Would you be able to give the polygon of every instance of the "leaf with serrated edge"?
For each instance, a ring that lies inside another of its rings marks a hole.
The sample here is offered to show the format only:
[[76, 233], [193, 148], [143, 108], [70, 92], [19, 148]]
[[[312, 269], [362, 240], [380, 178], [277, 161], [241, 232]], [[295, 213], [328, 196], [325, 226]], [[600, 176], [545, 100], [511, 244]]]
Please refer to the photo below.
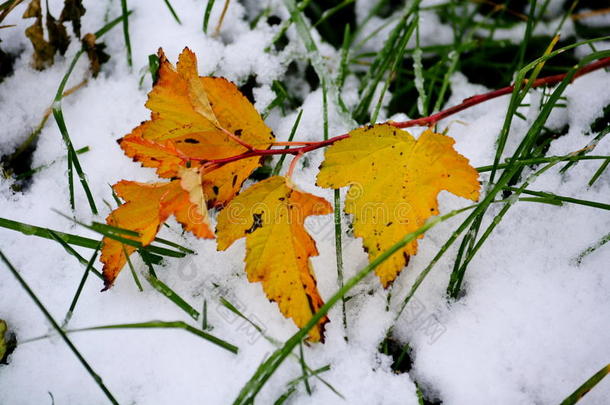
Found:
[[[158, 73], [158, 79], [150, 93], [146, 105], [151, 111], [151, 119], [143, 123], [119, 141], [126, 154], [146, 166], [156, 168], [159, 176], [171, 178], [177, 175], [179, 165], [185, 165], [183, 157], [208, 160], [222, 159], [246, 152], [246, 148], [227, 135], [227, 131], [257, 149], [267, 149], [274, 140], [274, 136], [253, 106], [234, 84], [223, 78], [198, 77], [196, 56], [186, 47], [181, 54], [176, 68], [169, 63], [162, 50], [159, 50], [160, 65]], [[203, 188], [209, 206], [222, 206], [238, 193], [243, 183], [260, 164], [260, 157], [253, 157], [226, 164], [203, 175]], [[198, 160], [189, 161], [191, 168], [201, 165]], [[170, 144], [175, 150], [169, 151]]]
[[[269, 299], [278, 303], [281, 312], [292, 319], [298, 327], [303, 327], [323, 304], [317, 288], [309, 257], [318, 255], [315, 243], [304, 227], [304, 221], [307, 216], [328, 214], [332, 212], [332, 206], [324, 199], [298, 190], [283, 177], [274, 176], [252, 186], [233, 199], [218, 215], [217, 236], [218, 250], [225, 250], [237, 239], [246, 237], [246, 273], [250, 282], [261, 282], [264, 291]], [[324, 324], [329, 320], [325, 317], [310, 333], [309, 338], [313, 341], [323, 341]]]
[[[417, 140], [406, 131], [398, 129], [387, 124], [381, 124], [357, 129], [349, 133], [349, 137], [339, 141], [327, 148], [317, 179], [317, 184], [322, 187], [337, 189], [349, 185], [344, 208], [346, 213], [353, 215], [354, 236], [363, 238], [363, 244], [371, 261], [405, 235], [420, 228], [430, 216], [438, 214], [437, 194], [444, 189], [456, 195], [475, 201], [479, 198], [478, 172], [468, 164], [468, 160], [453, 149], [453, 138], [426, 130]], [[388, 286], [408, 263], [409, 257], [417, 253], [417, 241], [414, 240], [379, 266], [375, 271], [384, 287]]]
[[[160, 225], [166, 221], [170, 215], [174, 215], [186, 230], [201, 238], [214, 238], [208, 218], [207, 208], [203, 202], [205, 197], [200, 186], [198, 169], [185, 169], [182, 171], [183, 179], [169, 182], [148, 184], [122, 180], [113, 186], [115, 193], [126, 202], [109, 214], [106, 220], [109, 225], [137, 232], [139, 236], [120, 235], [130, 239], [140, 242], [143, 246], [150, 244], [154, 239], [159, 229]], [[105, 289], [111, 287], [130, 255], [137, 249], [133, 246], [125, 244], [105, 236], [102, 241], [101, 260], [104, 264], [103, 270]]]

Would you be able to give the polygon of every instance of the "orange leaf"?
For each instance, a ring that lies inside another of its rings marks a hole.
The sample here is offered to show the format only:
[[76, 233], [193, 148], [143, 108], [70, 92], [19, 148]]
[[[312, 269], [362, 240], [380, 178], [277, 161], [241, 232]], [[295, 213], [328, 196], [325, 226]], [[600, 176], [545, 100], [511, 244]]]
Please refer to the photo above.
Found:
[[[109, 214], [106, 220], [109, 225], [128, 230], [138, 232], [139, 236], [120, 236], [140, 242], [144, 247], [154, 240], [161, 224], [167, 220], [169, 216], [173, 214], [186, 230], [201, 238], [213, 238], [214, 236], [209, 224], [207, 210], [198, 172], [196, 169], [181, 169], [182, 179], [164, 183], [147, 184], [123, 180], [113, 186], [114, 192], [126, 202]], [[108, 237], [104, 237], [102, 243], [101, 260], [104, 264], [103, 270], [105, 289], [111, 287], [119, 273], [125, 265], [128, 256], [135, 251], [136, 247], [122, 243]]]
[[[262, 282], [263, 289], [269, 299], [278, 303], [281, 312], [292, 319], [298, 327], [303, 327], [323, 304], [317, 288], [309, 257], [318, 255], [315, 243], [304, 227], [304, 221], [307, 216], [328, 214], [332, 212], [330, 204], [324, 199], [298, 190], [283, 177], [275, 176], [255, 184], [233, 199], [218, 215], [217, 236], [218, 250], [225, 250], [237, 239], [246, 237], [246, 271], [249, 282]], [[329, 320], [325, 317], [310, 333], [310, 340], [315, 341], [323, 340], [324, 324]]]
[[[150, 93], [146, 105], [151, 111], [151, 119], [143, 123], [119, 141], [126, 154], [146, 166], [155, 168], [161, 177], [173, 178], [177, 175], [179, 166], [185, 166], [188, 158], [210, 160], [219, 159], [238, 155], [249, 150], [239, 142], [260, 149], [267, 149], [274, 140], [274, 136], [253, 106], [234, 84], [223, 78], [198, 77], [196, 56], [186, 47], [181, 54], [176, 68], [170, 64], [161, 50], [159, 50], [160, 65], [158, 79]], [[208, 205], [222, 206], [237, 194], [243, 182], [261, 164], [258, 156], [227, 164], [203, 176], [203, 185]], [[197, 161], [191, 161], [190, 168], [201, 164]]]

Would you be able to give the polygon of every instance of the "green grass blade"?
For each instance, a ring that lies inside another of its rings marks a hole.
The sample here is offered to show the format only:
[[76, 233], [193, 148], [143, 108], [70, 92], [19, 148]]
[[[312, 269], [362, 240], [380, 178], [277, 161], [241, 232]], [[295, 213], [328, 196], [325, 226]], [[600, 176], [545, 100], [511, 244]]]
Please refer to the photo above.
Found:
[[176, 13], [169, 0], [164, 0], [165, 3], [170, 12], [178, 24], [182, 24], [180, 19]]
[[[424, 87], [424, 80], [422, 58], [423, 53], [420, 47], [419, 32], [419, 23], [415, 24], [416, 42], [416, 47], [413, 53], [413, 70], [415, 78], [414, 80], [416, 89], [418, 94], [417, 105], [420, 116], [428, 116], [427, 110], [426, 93]], [[419, 22], [419, 13], [416, 13], [416, 21]]]
[[215, 336], [202, 331], [182, 321], [159, 321], [155, 320], [146, 322], [106, 325], [83, 328], [68, 330], [65, 332], [72, 333], [88, 331], [124, 329], [156, 329], [160, 328], [177, 329], [182, 329], [208, 341], [218, 346], [235, 354], [238, 353], [238, 347], [230, 343]]
[[419, 0], [410, 7], [408, 7], [402, 13], [399, 21], [396, 26], [391, 32], [384, 46], [373, 61], [371, 67], [363, 79], [361, 87], [360, 101], [353, 111], [353, 116], [356, 121], [361, 124], [368, 120], [369, 109], [377, 87], [390, 67], [396, 55], [396, 44], [406, 37], [408, 32], [412, 33], [414, 25], [418, 20], [410, 21], [410, 17], [415, 13], [419, 5]]
[[346, 122], [351, 121], [348, 111], [344, 108], [345, 104], [342, 99], [341, 94], [337, 89], [334, 82], [330, 79], [330, 74], [325, 62], [319, 51], [318, 47], [311, 34], [314, 29], [305, 19], [303, 15], [304, 8], [309, 4], [310, 0], [306, 0], [297, 5], [294, 0], [282, 0], [285, 6], [289, 12], [291, 17], [290, 19], [295, 25], [296, 30], [300, 38], [309, 54], [308, 58], [310, 62], [321, 82], [326, 83], [328, 91], [332, 98], [340, 108], [339, 111]]
[[19, 232], [25, 235], [32, 235], [48, 239], [54, 239], [50, 233], [52, 231], [68, 244], [79, 246], [91, 249], [96, 249], [99, 243], [97, 240], [84, 237], [72, 234], [64, 233], [56, 230], [52, 230], [48, 228], [44, 228], [0, 217], [0, 227], [1, 227]]
[[150, 274], [145, 278], [151, 285], [155, 289], [165, 296], [177, 306], [190, 316], [190, 317], [196, 321], [199, 319], [200, 313], [168, 286], [152, 274]]
[[[525, 159], [521, 159], [513, 160], [509, 163], [500, 164], [495, 167], [498, 169], [503, 169], [509, 167], [514, 164], [523, 165], [533, 165], [543, 163], [547, 163], [559, 159], [559, 161], [569, 161], [592, 160], [610, 160], [610, 156], [574, 155], [568, 155], [564, 156], [555, 156], [541, 157]], [[493, 170], [494, 166], [492, 165], [477, 167], [476, 170], [479, 172], [487, 172]]]
[[274, 405], [281, 405], [285, 403], [292, 395], [296, 390], [297, 389], [295, 385], [289, 387], [287, 391], [278, 398], [274, 403]]
[[95, 35], [97, 39], [98, 39], [104, 35], [118, 24], [122, 22], [125, 19], [132, 14], [131, 10], [126, 13], [112, 20], [102, 27], [102, 28], [95, 32]]
[[518, 192], [525, 194], [552, 199], [553, 200], [591, 207], [606, 210], [610, 210], [610, 204], [586, 200], [563, 196], [546, 192], [537, 191], [525, 189], [521, 190], [515, 187], [507, 187], [506, 189], [516, 192]]
[[[292, 141], [295, 135], [301, 119], [303, 112], [302, 108], [298, 114], [296, 119], [292, 127], [288, 140], [288, 142]], [[272, 172], [272, 176], [274, 176], [278, 175], [281, 169], [286, 156], [285, 154], [282, 154], [279, 159]], [[286, 146], [285, 149], [289, 149], [289, 146]]]
[[592, 376], [586, 381], [578, 388], [572, 394], [562, 401], [560, 405], [571, 405], [575, 404], [579, 401], [590, 391], [603, 379], [610, 373], [610, 364], [609, 363]]
[[396, 46], [392, 56], [391, 66], [388, 73], [382, 90], [379, 96], [378, 101], [375, 107], [370, 121], [374, 123], [376, 122], [386, 93], [388, 89], [393, 76], [398, 69], [403, 58], [406, 45], [414, 30], [416, 30], [418, 25], [417, 16], [413, 23], [409, 25], [407, 29], [398, 41], [398, 45]]
[[[26, 235], [31, 235], [53, 240], [50, 230], [58, 235], [62, 240], [71, 245], [79, 246], [91, 249], [96, 249], [99, 243], [98, 240], [93, 239], [46, 228], [36, 226], [0, 217], [0, 227], [16, 231]], [[142, 248], [149, 253], [172, 257], [184, 257], [189, 252], [179, 252], [152, 245]], [[136, 242], [132, 240], [127, 240], [132, 244], [135, 242], [135, 246], [140, 247]], [[113, 238], [109, 235], [99, 232], [106, 236]]]
[[234, 402], [234, 405], [247, 404], [252, 404], [257, 394], [262, 388], [266, 382], [283, 362], [302, 341], [317, 324], [341, 298], [375, 269], [379, 265], [410, 242], [437, 224], [476, 206], [471, 206], [462, 209], [453, 211], [445, 215], [436, 217], [428, 221], [424, 225], [414, 232], [408, 234], [390, 248], [378, 256], [354, 276], [348, 280], [343, 287], [330, 297], [327, 301], [313, 316], [306, 325], [285, 342], [283, 346], [277, 350], [262, 363], [251, 378], [242, 389]]
[[122, 19], [122, 23], [124, 39], [126, 50], [127, 63], [130, 68], [132, 67], [132, 54], [130, 38], [129, 29], [129, 16], [127, 4], [127, 0], [120, 0], [121, 2]]
[[74, 149], [65, 123], [61, 106], [61, 102], [66, 84], [77, 62], [84, 51], [80, 50], [74, 56], [67, 72], [64, 76], [56, 93], [52, 109], [52, 112], [61, 134], [67, 149], [68, 163], [68, 169], [70, 196], [70, 203], [73, 210], [75, 207], [72, 174], [72, 166], [74, 166], [86, 195], [90, 207], [93, 214], [97, 214], [98, 212], [84, 172], [80, 164], [78, 157]]
[[141, 242], [136, 240], [121, 236], [119, 235], [123, 234], [131, 236], [139, 236], [139, 233], [129, 230], [120, 228], [105, 224], [94, 222], [90, 225], [85, 224], [58, 211], [54, 210], [57, 214], [79, 225], [103, 235], [109, 238], [120, 242], [127, 245], [133, 246], [137, 248], [142, 248], [150, 252], [170, 257], [182, 257], [186, 256], [186, 253], [180, 251], [176, 251], [152, 245], [142, 246]]
[[0, 258], [17, 280], [21, 286], [35, 303], [60, 336], [99, 387], [104, 393], [108, 400], [113, 404], [119, 404], [112, 394], [103, 382], [102, 378], [95, 372], [64, 332], [60, 326], [54, 319], [43, 304], [37, 297], [22, 277], [5, 256], [1, 250], [0, 253]]
[[131, 260], [130, 256], [127, 251], [124, 244], [122, 247], [123, 253], [125, 257], [133, 279], [136, 286], [140, 292], [143, 292], [143, 288], [136, 271]]
[[[14, 177], [17, 180], [21, 180], [32, 177], [35, 174], [55, 164], [63, 159], [67, 159], [67, 154], [66, 157], [61, 158], [53, 160], [46, 164], [39, 166], [20, 174]], [[79, 155], [90, 151], [90, 148], [87, 146], [79, 149], [75, 151], [77, 155]]]
[[310, 396], [312, 393], [308, 378], [308, 374], [306, 368], [303, 350], [303, 346], [302, 342], [299, 342], [299, 357], [300, 361], [299, 362], [301, 367], [302, 373], [302, 377], [303, 381], [306, 391]]
[[[222, 305], [252, 326], [258, 332], [270, 343], [279, 348], [280, 344], [277, 340], [270, 336], [266, 334], [262, 328], [247, 317], [240, 311], [230, 302], [224, 297], [220, 297], [219, 301], [221, 305]], [[343, 395], [329, 383], [320, 377], [305, 364], [305, 368], [308, 374], [313, 376], [322, 383], [326, 386], [334, 393], [341, 398], [345, 399]], [[301, 359], [293, 353], [290, 353], [291, 356], [300, 362]], [[300, 380], [302, 376], [295, 380], [297, 381]]]
[[62, 328], [66, 326], [69, 322], [73, 314], [77, 304], [78, 300], [86, 282], [88, 277], [89, 273], [93, 271], [93, 264], [95, 261], [99, 252], [99, 249], [96, 249], [88, 262], [84, 272], [68, 310], [65, 316], [64, 321], [62, 324]]
[[205, 10], [203, 22], [203, 26], [202, 28], [204, 33], [207, 34], [208, 27], [209, 23], [209, 19], [215, 2], [215, 0], [208, 0], [207, 3]]
[[607, 243], [610, 242], [610, 233], [608, 233], [592, 245], [590, 246], [579, 254], [575, 260], [576, 264], [580, 265], [583, 259], [588, 255], [592, 253]]
[[[334, 190], [333, 215], [335, 238], [335, 255], [338, 279], [338, 283], [340, 288], [344, 286], [343, 258], [342, 239], [341, 206], [342, 208], [340, 190]], [[345, 334], [344, 339], [348, 341], [347, 329], [346, 300], [344, 296], [341, 298], [342, 314], [342, 320]]]
[[336, 80], [336, 85], [338, 89], [342, 88], [348, 73], [349, 69], [349, 60], [350, 50], [349, 45], [351, 41], [351, 29], [349, 23], [345, 27], [344, 32], [343, 41], [340, 53], [340, 63]]
[[[489, 186], [493, 188], [487, 192], [484, 200], [475, 211], [477, 215], [470, 230], [463, 239], [458, 252], [458, 256], [453, 269], [447, 291], [449, 295], [454, 298], [458, 296], [468, 264], [482, 245], [482, 241], [475, 242], [478, 228], [489, 205], [499, 191], [504, 187], [522, 170], [522, 166], [514, 163], [521, 158], [528, 157], [536, 140], [551, 112], [579, 68], [593, 60], [610, 55], [610, 50], [591, 54], [582, 59], [577, 66], [573, 67], [562, 81], [557, 85], [546, 103], [514, 153], [509, 166], [504, 170], [497, 183]], [[484, 241], [499, 222], [494, 221], [486, 229]], [[533, 69], [538, 64], [530, 63], [526, 66]], [[538, 59], [543, 60], [554, 52], [552, 52]], [[559, 162], [554, 161], [542, 171]], [[506, 209], [510, 208], [513, 202], [509, 201]], [[493, 164], [497, 166], [497, 154]]]
[[355, 2], [355, 0], [344, 0], [344, 1], [334, 7], [328, 9], [321, 15], [319, 20], [313, 25], [314, 28], [321, 24], [338, 12], [343, 8]]
[[606, 169], [610, 163], [610, 157], [609, 157], [602, 163], [598, 169], [594, 174], [588, 183], [589, 186], [592, 186]]
[[[83, 257], [74, 249], [56, 232], [49, 229], [48, 232], [51, 238], [56, 241], [65, 249], [67, 253], [75, 257], [81, 264], [88, 265], [89, 262]], [[101, 279], [103, 278], [102, 273], [96, 269], [92, 267], [91, 271], [97, 276]], [[101, 246], [100, 242], [98, 242], [98, 245], [95, 250], [97, 251]]]
[[[342, 239], [341, 212], [341, 207], [340, 190], [335, 188], [334, 193], [333, 215], [334, 227], [335, 253], [337, 276], [339, 287], [343, 287], [344, 283], [343, 266]], [[329, 139], [328, 110], [328, 105], [326, 85], [325, 80], [322, 83], [323, 107], [323, 130], [324, 140]], [[347, 332], [347, 327], [346, 304], [344, 297], [341, 299], [342, 311], [342, 317], [344, 329], [344, 339], [348, 341]]]
[[211, 330], [212, 326], [208, 323], [207, 310], [207, 299], [204, 298], [202, 310], [202, 330]]
[[[582, 148], [578, 155], [584, 155], [593, 151], [601, 140], [610, 133], [610, 126], [608, 126], [593, 138], [594, 139], [589, 142], [586, 147]], [[561, 174], [565, 173], [568, 169], [576, 164], [576, 162], [569, 162], [562, 168], [560, 172]]]

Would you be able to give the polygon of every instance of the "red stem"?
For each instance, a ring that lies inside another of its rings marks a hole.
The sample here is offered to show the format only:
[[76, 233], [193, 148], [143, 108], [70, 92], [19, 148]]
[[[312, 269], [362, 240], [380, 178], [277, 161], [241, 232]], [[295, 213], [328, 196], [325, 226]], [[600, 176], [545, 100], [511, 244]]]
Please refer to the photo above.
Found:
[[[511, 94], [514, 89], [514, 84], [503, 88], [486, 93], [473, 96], [466, 99], [460, 104], [449, 108], [427, 117], [401, 122], [395, 122], [389, 121], [386, 123], [398, 128], [404, 128], [416, 126], [430, 126], [447, 117], [478, 104], [505, 95]], [[292, 148], [276, 149], [265, 149], [267, 150], [253, 149], [236, 156], [206, 161], [217, 167], [234, 161], [257, 156], [262, 156], [286, 154], [297, 155], [328, 146], [338, 141], [349, 137], [349, 134], [343, 134], [319, 142], [315, 142], [305, 146]], [[610, 66], [610, 56], [599, 60], [583, 67], [576, 72], [573, 78], [574, 79], [599, 69]], [[562, 81], [567, 75], [567, 73], [540, 78], [534, 81], [532, 88], [556, 84]], [[190, 160], [202, 160], [204, 159], [192, 159]]]

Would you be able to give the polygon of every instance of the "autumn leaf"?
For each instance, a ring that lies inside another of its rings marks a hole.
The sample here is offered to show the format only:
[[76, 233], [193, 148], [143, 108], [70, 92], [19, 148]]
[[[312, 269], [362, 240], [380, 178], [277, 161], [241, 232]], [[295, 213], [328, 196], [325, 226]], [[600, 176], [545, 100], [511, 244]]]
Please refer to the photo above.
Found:
[[[438, 214], [437, 194], [444, 189], [456, 195], [476, 201], [479, 196], [478, 172], [468, 164], [468, 160], [454, 150], [452, 138], [426, 130], [417, 140], [407, 132], [385, 124], [356, 129], [348, 137], [335, 143], [325, 151], [325, 159], [316, 180], [319, 186], [336, 189], [350, 184], [345, 203], [345, 212], [353, 215], [354, 236], [363, 238], [363, 244], [371, 261], [406, 234], [418, 230], [430, 216]], [[417, 252], [416, 239], [375, 269], [383, 287], [387, 287], [408, 263], [409, 257]]]
[[[324, 215], [333, 212], [330, 204], [322, 198], [298, 190], [284, 177], [274, 176], [252, 186], [233, 199], [218, 215], [217, 236], [218, 250], [225, 250], [234, 242], [242, 237], [246, 237], [246, 273], [250, 282], [261, 282], [264, 291], [269, 299], [278, 303], [281, 312], [292, 319], [298, 327], [303, 327], [323, 304], [316, 287], [316, 281], [308, 257], [319, 255], [315, 243], [304, 227], [304, 219], [311, 215]], [[323, 340], [324, 324], [329, 320], [325, 317], [310, 333], [310, 340], [315, 341]]]
[[[181, 54], [176, 68], [169, 63], [161, 49], [158, 54], [160, 61], [158, 79], [150, 93], [146, 105], [151, 111], [151, 119], [143, 123], [119, 141], [126, 154], [146, 167], [156, 168], [159, 176], [169, 178], [175, 177], [179, 168], [190, 159], [191, 168], [201, 165], [198, 159], [213, 160], [239, 155], [249, 150], [241, 142], [258, 149], [267, 149], [274, 140], [274, 136], [253, 106], [234, 84], [223, 78], [197, 76], [197, 58], [187, 47]], [[260, 157], [252, 157], [223, 165], [203, 176], [203, 186], [208, 205], [221, 207], [238, 193], [243, 183], [260, 164]]]
[[104, 50], [106, 46], [102, 43], [96, 43], [97, 39], [95, 35], [96, 34], [88, 33], [83, 36], [82, 41], [83, 49], [85, 50], [89, 60], [90, 70], [93, 77], [97, 77], [101, 69], [102, 64], [106, 63], [110, 58], [110, 57]]
[[[213, 238], [214, 236], [210, 226], [199, 171], [195, 169], [180, 169], [181, 178], [170, 182], [148, 184], [122, 180], [113, 186], [115, 193], [126, 202], [110, 213], [106, 219], [108, 224], [120, 228], [137, 232], [139, 236], [120, 235], [130, 239], [140, 242], [144, 247], [154, 240], [160, 225], [166, 221], [170, 215], [174, 215], [186, 230], [201, 238]], [[105, 289], [110, 288], [129, 257], [137, 248], [105, 236], [102, 243], [101, 260], [104, 264], [103, 270]]]
[[60, 18], [61, 22], [71, 21], [72, 23], [73, 30], [76, 36], [80, 38], [81, 32], [81, 17], [85, 14], [86, 10], [82, 4], [82, 0], [64, 0], [64, 7], [61, 13]]
[[23, 15], [23, 18], [36, 18], [35, 22], [25, 30], [25, 34], [30, 40], [34, 49], [34, 59], [33, 64], [36, 69], [41, 70], [53, 63], [55, 53], [58, 52], [63, 55], [67, 49], [70, 41], [66, 30], [61, 21], [56, 20], [47, 8], [46, 19], [46, 29], [49, 40], [44, 39], [43, 17], [40, 0], [31, 0]]

